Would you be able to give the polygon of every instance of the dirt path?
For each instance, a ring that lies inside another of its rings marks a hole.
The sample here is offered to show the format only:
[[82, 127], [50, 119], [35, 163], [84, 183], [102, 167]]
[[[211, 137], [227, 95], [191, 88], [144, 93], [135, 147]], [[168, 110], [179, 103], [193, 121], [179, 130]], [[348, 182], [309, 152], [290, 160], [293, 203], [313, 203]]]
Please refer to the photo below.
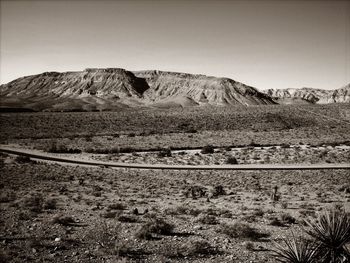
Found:
[[151, 165], [147, 164], [132, 164], [128, 163], [106, 162], [82, 159], [78, 158], [69, 158], [59, 157], [52, 154], [37, 151], [29, 149], [21, 149], [8, 147], [4, 146], [0, 146], [0, 151], [5, 153], [26, 156], [37, 160], [71, 164], [80, 165], [98, 166], [120, 168], [147, 169], [158, 169], [181, 170], [308, 170], [331, 169], [350, 169], [350, 163], [346, 164], [324, 164], [302, 165], [273, 165], [269, 164], [247, 165], [171, 165], [155, 164]]

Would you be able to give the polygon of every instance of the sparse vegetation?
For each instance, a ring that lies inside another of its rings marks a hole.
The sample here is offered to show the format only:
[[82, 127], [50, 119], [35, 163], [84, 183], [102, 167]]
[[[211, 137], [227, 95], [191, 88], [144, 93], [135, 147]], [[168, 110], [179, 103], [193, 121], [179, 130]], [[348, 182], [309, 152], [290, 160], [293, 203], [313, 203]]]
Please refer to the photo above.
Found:
[[269, 237], [269, 233], [263, 233], [258, 231], [254, 228], [247, 224], [239, 222], [237, 222], [233, 224], [222, 224], [220, 227], [219, 232], [223, 233], [233, 238], [247, 239], [254, 240], [260, 240], [258, 239]]

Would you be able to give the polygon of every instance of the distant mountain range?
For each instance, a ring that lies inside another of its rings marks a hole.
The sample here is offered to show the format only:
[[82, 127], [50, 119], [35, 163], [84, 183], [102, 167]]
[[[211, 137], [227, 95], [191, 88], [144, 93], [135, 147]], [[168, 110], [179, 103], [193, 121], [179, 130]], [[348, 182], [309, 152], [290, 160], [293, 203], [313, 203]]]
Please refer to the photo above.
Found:
[[309, 103], [327, 104], [328, 103], [350, 103], [350, 84], [349, 84], [341, 88], [333, 90], [325, 90], [309, 88], [293, 89], [269, 89], [261, 92], [263, 92], [268, 95], [272, 98], [277, 102], [281, 104]]
[[0, 86], [1, 108], [23, 108], [35, 110], [60, 111], [99, 110], [114, 110], [127, 107], [180, 107], [204, 105], [248, 105], [276, 104], [269, 96], [251, 87], [227, 78], [219, 78], [202, 75], [157, 71], [141, 71], [133, 72], [118, 68], [99, 69], [91, 68], [78, 72], [49, 72], [20, 78]]
[[281, 90], [268, 90], [261, 92], [254, 88], [228, 78], [221, 78], [196, 74], [191, 74], [159, 71], [155, 70], [149, 71], [137, 71], [133, 72], [118, 68], [88, 68], [83, 71], [75, 72], [47, 72], [37, 75], [22, 77], [0, 86], [1, 107], [2, 111], [22, 110], [49, 111], [81, 111], [114, 110], [136, 107], [184, 107], [206, 105], [242, 105], [246, 106], [285, 103], [317, 103], [350, 102], [350, 89], [349, 85], [341, 89], [329, 91], [306, 88], [298, 90], [291, 89]]

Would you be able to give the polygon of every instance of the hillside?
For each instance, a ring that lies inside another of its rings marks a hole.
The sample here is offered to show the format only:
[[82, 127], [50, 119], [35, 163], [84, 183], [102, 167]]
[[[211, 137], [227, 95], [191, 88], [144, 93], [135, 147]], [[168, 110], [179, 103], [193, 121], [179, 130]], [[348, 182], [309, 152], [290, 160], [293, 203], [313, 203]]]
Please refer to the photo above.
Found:
[[350, 84], [349, 84], [339, 89], [331, 90], [325, 90], [309, 88], [293, 89], [270, 89], [263, 91], [265, 93], [275, 99], [278, 103], [283, 104], [292, 104], [299, 103], [303, 104], [312, 103], [324, 104], [331, 103], [339, 103], [350, 102]]
[[204, 105], [251, 105], [274, 104], [273, 99], [251, 87], [227, 78], [220, 78], [201, 75], [156, 71], [143, 71], [133, 72], [118, 68], [95, 69], [93, 68], [78, 72], [49, 72], [20, 78], [0, 86], [2, 109], [20, 110], [73, 111], [115, 110], [123, 108], [144, 106], [161, 107], [180, 107]]

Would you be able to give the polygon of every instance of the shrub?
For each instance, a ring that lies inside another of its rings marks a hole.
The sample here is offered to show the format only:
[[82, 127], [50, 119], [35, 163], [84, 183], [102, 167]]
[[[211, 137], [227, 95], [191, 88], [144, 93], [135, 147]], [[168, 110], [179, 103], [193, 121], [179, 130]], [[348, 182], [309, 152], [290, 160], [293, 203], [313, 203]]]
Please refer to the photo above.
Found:
[[220, 227], [219, 232], [223, 233], [233, 238], [239, 238], [244, 239], [259, 240], [259, 239], [268, 237], [270, 235], [267, 233], [261, 233], [259, 232], [254, 228], [244, 223], [237, 222], [233, 224], [222, 224]]
[[45, 200], [45, 201], [43, 205], [43, 208], [46, 209], [48, 209], [53, 210], [57, 208], [57, 200], [53, 198], [52, 198]]
[[217, 254], [219, 252], [217, 248], [213, 247], [209, 242], [203, 239], [198, 239], [194, 240], [189, 240], [180, 246], [176, 244], [168, 244], [164, 245], [161, 249], [162, 249], [161, 254], [166, 257], [169, 258], [188, 258], [201, 256], [205, 256]]
[[350, 255], [345, 245], [350, 242], [350, 219], [349, 214], [347, 214], [343, 211], [332, 210], [332, 211], [327, 212], [320, 215], [317, 221], [306, 222], [311, 229], [306, 231], [310, 236], [314, 238], [320, 247], [319, 251], [320, 251], [323, 262], [328, 262], [332, 263], [341, 262], [341, 258], [346, 258], [349, 262], [350, 258]]
[[117, 212], [115, 211], [107, 211], [103, 213], [101, 213], [101, 217], [106, 218], [115, 218], [117, 214]]
[[135, 236], [140, 239], [152, 239], [154, 234], [163, 235], [167, 235], [171, 234], [175, 226], [165, 221], [164, 219], [160, 218], [152, 218], [150, 222], [148, 222], [141, 227], [136, 233]]
[[304, 229], [313, 239], [313, 241], [307, 241], [300, 238], [298, 239], [293, 235], [291, 239], [284, 239], [285, 246], [283, 246], [276, 244], [274, 249], [271, 249], [279, 262], [294, 263], [294, 262], [319, 263], [335, 263], [350, 262], [350, 254], [346, 246], [350, 241], [350, 219], [349, 215], [343, 211], [333, 210], [320, 215], [318, 219], [310, 222], [305, 220], [305, 224], [309, 226], [309, 229]]
[[31, 160], [31, 158], [27, 156], [24, 156], [20, 155], [16, 157], [15, 160], [17, 163], [22, 163], [20, 164], [27, 163], [36, 163], [35, 161]]
[[74, 219], [70, 216], [60, 215], [58, 215], [53, 218], [52, 223], [57, 224], [63, 225], [66, 226], [70, 226], [75, 224], [76, 223]]
[[231, 164], [234, 165], [238, 164], [238, 162], [236, 158], [232, 156], [230, 156], [226, 159], [225, 163], [227, 164]]
[[38, 193], [35, 193], [25, 199], [23, 203], [24, 207], [27, 207], [30, 211], [39, 213], [42, 211], [44, 202], [44, 199], [42, 195]]
[[213, 188], [212, 192], [212, 196], [215, 197], [217, 197], [221, 195], [225, 195], [226, 193], [226, 191], [225, 191], [223, 186], [221, 185], [217, 185]]
[[121, 215], [118, 217], [118, 221], [121, 222], [130, 223], [134, 223], [138, 221], [137, 217], [136, 216], [128, 215]]
[[108, 207], [108, 209], [113, 210], [125, 210], [126, 208], [126, 206], [124, 204], [120, 203], [113, 203], [115, 204], [110, 204]]
[[182, 253], [183, 255], [188, 257], [200, 255], [210, 255], [215, 254], [218, 252], [216, 248], [211, 245], [208, 241], [204, 240], [189, 240], [189, 241], [185, 243], [182, 247]]
[[317, 263], [317, 245], [307, 240], [301, 238], [297, 239], [293, 234], [291, 239], [283, 239], [284, 245], [280, 245], [276, 243], [274, 248], [272, 250], [274, 256], [278, 262], [289, 263]]
[[167, 157], [171, 157], [172, 155], [171, 150], [169, 148], [165, 148], [165, 149], [160, 150], [157, 155], [159, 158]]
[[203, 224], [207, 224], [214, 225], [219, 223], [218, 219], [213, 215], [203, 214], [199, 216], [196, 220], [196, 222], [202, 223]]
[[202, 154], [210, 154], [214, 153], [214, 147], [211, 145], [206, 145], [208, 146], [204, 146], [201, 151]]
[[296, 221], [296, 219], [292, 216], [290, 214], [284, 213], [280, 215], [281, 221], [287, 224], [294, 224]]

